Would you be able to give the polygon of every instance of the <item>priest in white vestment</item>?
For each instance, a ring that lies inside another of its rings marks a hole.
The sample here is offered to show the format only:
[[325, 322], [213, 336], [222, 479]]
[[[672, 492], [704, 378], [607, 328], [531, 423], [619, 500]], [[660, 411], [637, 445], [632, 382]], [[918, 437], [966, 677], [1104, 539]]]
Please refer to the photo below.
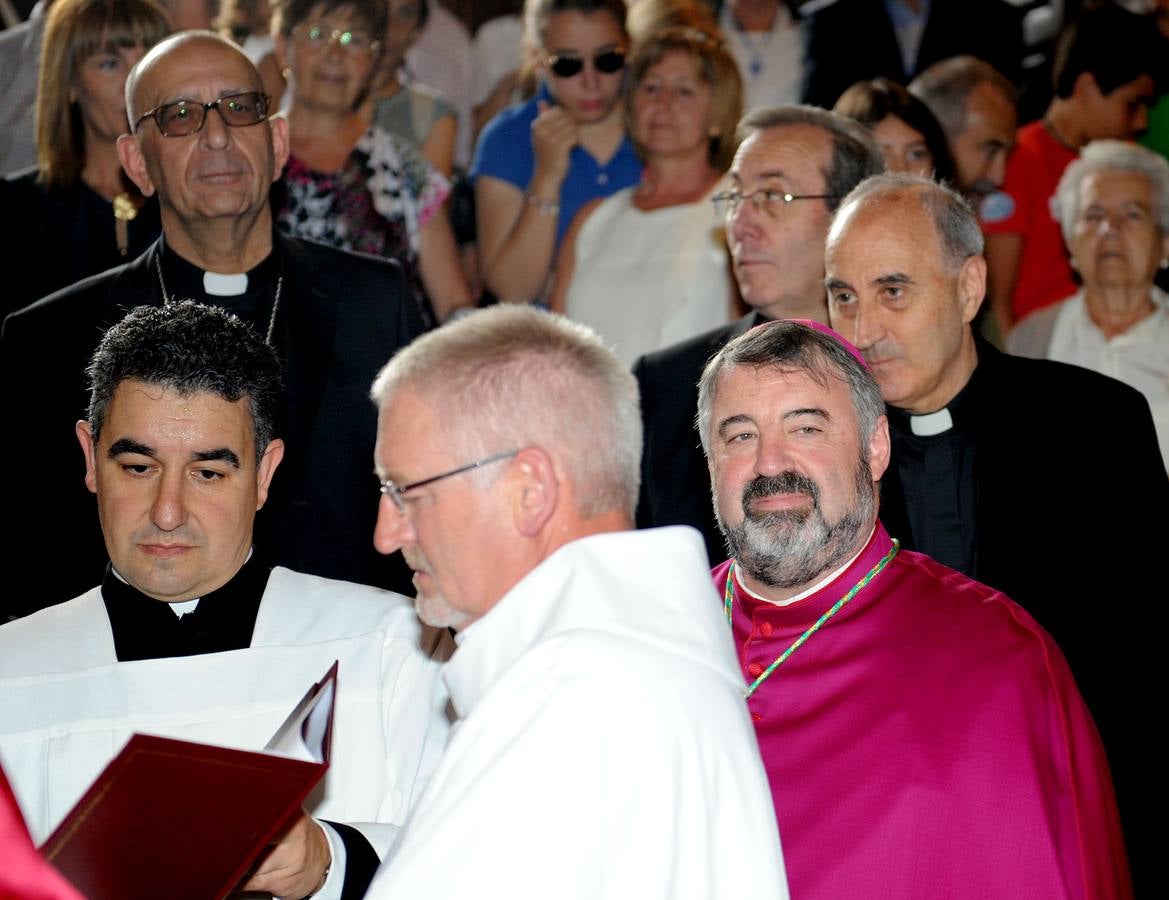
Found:
[[281, 401], [280, 364], [273, 350], [239, 319], [220, 309], [183, 301], [160, 307], [139, 307], [106, 334], [88, 369], [92, 384], [89, 415], [76, 426], [111, 561], [101, 585], [81, 596], [0, 628], [0, 757], [35, 841], [42, 842], [134, 731], [259, 751], [303, 694], [337, 659], [339, 668], [330, 769], [306, 802], [306, 812], [257, 865], [243, 887], [280, 896], [359, 899], [437, 763], [447, 732], [439, 670], [408, 600], [396, 594], [269, 567], [252, 543], [253, 518], [266, 497], [284, 451], [274, 432]]
[[699, 535], [687, 527], [631, 532], [640, 471], [641, 425], [636, 382], [589, 328], [532, 308], [504, 306], [479, 311], [417, 340], [387, 364], [372, 391], [380, 409], [376, 462], [383, 494], [374, 544], [385, 554], [401, 550], [414, 571], [418, 611], [427, 624], [456, 628], [458, 647], [442, 673], [458, 718], [441, 763], [369, 890], [376, 900], [415, 898], [549, 898], [669, 900], [788, 896], [778, 832], [732, 646]]

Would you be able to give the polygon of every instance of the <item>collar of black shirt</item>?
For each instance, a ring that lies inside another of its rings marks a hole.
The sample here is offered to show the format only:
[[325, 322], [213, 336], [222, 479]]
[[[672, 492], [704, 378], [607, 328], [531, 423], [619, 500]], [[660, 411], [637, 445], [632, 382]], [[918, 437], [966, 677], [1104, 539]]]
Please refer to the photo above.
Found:
[[123, 661], [168, 658], [243, 649], [250, 645], [260, 603], [271, 569], [253, 553], [233, 578], [220, 588], [201, 598], [195, 610], [179, 618], [166, 603], [147, 596], [121, 579], [108, 565], [101, 589], [113, 635], [117, 660]]

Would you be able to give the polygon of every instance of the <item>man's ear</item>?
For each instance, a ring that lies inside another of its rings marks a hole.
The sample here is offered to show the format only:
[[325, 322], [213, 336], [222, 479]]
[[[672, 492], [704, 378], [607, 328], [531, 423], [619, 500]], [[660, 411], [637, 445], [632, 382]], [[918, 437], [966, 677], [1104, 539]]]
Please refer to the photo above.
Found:
[[1102, 97], [1103, 93], [1100, 89], [1097, 81], [1092, 73], [1088, 72], [1081, 72], [1076, 78], [1073, 83], [1072, 96], [1083, 101], [1088, 101]]
[[284, 455], [284, 444], [282, 439], [273, 439], [267, 446], [260, 461], [257, 474], [257, 510], [261, 509], [266, 502], [272, 478]]
[[962, 318], [963, 324], [968, 324], [973, 321], [986, 295], [987, 275], [987, 266], [985, 258], [981, 256], [973, 256], [964, 261], [958, 276], [958, 287]]
[[96, 494], [96, 450], [95, 443], [89, 423], [84, 420], [79, 420], [75, 426], [75, 433], [81, 446], [85, 460], [86, 469], [85, 484], [90, 491]]
[[274, 170], [272, 178], [273, 183], [280, 178], [290, 155], [288, 121], [283, 115], [274, 115], [269, 118], [274, 160]]
[[[145, 197], [155, 194], [156, 188], [150, 176], [136, 135], [127, 133], [119, 136], [116, 143], [117, 153], [124, 171]], [[156, 127], [146, 122], [146, 127]]]
[[891, 456], [891, 444], [887, 417], [883, 415], [878, 418], [868, 447], [869, 465], [874, 483], [880, 480], [888, 468]]
[[514, 494], [514, 518], [517, 532], [528, 538], [537, 536], [551, 518], [559, 501], [560, 486], [551, 457], [540, 448], [531, 447], [520, 450], [513, 464], [513, 473], [511, 477], [515, 480], [516, 490]]

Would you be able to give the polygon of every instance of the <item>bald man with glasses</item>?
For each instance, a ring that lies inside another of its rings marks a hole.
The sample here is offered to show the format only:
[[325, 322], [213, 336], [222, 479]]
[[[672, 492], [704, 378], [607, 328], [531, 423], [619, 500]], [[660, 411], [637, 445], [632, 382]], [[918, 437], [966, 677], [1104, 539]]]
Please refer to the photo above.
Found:
[[[286, 386], [287, 454], [257, 525], [257, 541], [277, 563], [311, 574], [409, 590], [408, 572], [400, 561], [378, 557], [369, 542], [377, 512], [370, 464], [377, 418], [366, 397], [367, 387], [382, 364], [424, 328], [397, 264], [288, 238], [275, 230], [268, 196], [289, 154], [287, 122], [271, 116], [257, 70], [233, 44], [208, 32], [178, 33], [153, 48], [130, 73], [125, 90], [132, 131], [118, 141], [123, 168], [146, 196], [158, 194], [164, 235], [140, 257], [126, 265], [81, 282], [9, 316], [0, 335], [1, 393], [14, 423], [37, 439], [37, 470], [55, 473], [51, 479], [17, 479], [7, 509], [22, 511], [9, 524], [3, 559], [37, 573], [36, 592], [6, 592], [0, 620], [21, 615], [79, 594], [105, 560], [101, 535], [73, 448], [73, 425], [85, 404], [84, 366], [105, 329], [132, 307], [189, 299], [226, 308], [252, 326], [280, 357]], [[10, 471], [17, 471], [22, 454], [10, 440], [1, 451]], [[68, 523], [68, 543], [45, 540]]]

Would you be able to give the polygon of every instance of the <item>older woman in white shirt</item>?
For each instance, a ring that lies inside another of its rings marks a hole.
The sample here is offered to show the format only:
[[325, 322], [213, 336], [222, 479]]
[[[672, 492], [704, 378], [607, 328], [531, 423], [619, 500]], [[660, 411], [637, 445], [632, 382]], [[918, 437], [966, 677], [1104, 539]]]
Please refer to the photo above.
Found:
[[719, 37], [694, 27], [672, 27], [651, 35], [638, 47], [630, 63], [626, 95], [627, 128], [645, 168], [641, 183], [581, 209], [563, 242], [549, 306], [596, 329], [627, 366], [645, 354], [729, 322], [736, 294], [729, 268], [722, 223], [710, 202], [736, 148], [735, 130], [742, 108], [742, 87], [736, 64]]
[[1053, 202], [1073, 264], [1083, 283], [1081, 290], [1063, 301], [1036, 311], [1018, 324], [1006, 337], [1007, 350], [1018, 355], [1051, 359], [1083, 366], [1124, 381], [1144, 393], [1152, 409], [1162, 453], [1169, 469], [1169, 296], [1152, 283], [1159, 268], [1169, 268], [1169, 162], [1150, 150], [1125, 142], [1108, 140], [1091, 142], [1065, 171]]

